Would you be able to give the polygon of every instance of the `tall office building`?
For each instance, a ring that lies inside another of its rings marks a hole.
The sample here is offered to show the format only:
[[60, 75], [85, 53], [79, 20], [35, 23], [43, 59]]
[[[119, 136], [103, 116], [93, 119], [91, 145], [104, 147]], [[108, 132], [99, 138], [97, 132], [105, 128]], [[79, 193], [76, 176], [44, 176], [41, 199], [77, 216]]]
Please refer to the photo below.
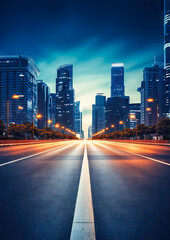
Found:
[[56, 88], [56, 122], [65, 127], [70, 129], [74, 131], [74, 98], [73, 79], [73, 65], [62, 65], [57, 69]]
[[111, 97], [123, 97], [124, 95], [125, 90], [124, 83], [124, 64], [122, 63], [114, 63], [116, 64], [112, 64], [111, 71]]
[[[129, 128], [129, 97], [123, 96], [125, 97], [111, 97], [107, 99], [106, 104], [106, 127], [108, 127], [110, 132], [121, 130], [126, 127], [127, 128]], [[114, 127], [111, 126], [115, 125], [114, 126]], [[119, 123], [121, 122], [122, 124]]]
[[76, 101], [74, 104], [74, 109], [75, 123], [75, 130], [76, 134], [81, 135], [82, 133], [82, 112], [80, 110], [80, 101]]
[[50, 118], [52, 122], [51, 125], [52, 129], [54, 129], [54, 125], [56, 124], [56, 94], [54, 93], [50, 93]]
[[165, 0], [164, 3], [164, 59], [165, 77], [165, 110], [164, 117], [169, 117], [170, 119], [170, 0]]
[[[157, 122], [157, 102], [158, 104], [159, 117], [158, 120], [160, 120], [164, 117], [163, 115], [165, 107], [164, 100], [164, 69], [158, 65], [153, 65], [153, 67], [148, 67], [144, 69], [143, 74], [143, 80], [141, 84], [140, 93], [141, 91], [141, 123], [147, 125], [147, 126], [151, 126]], [[154, 98], [154, 102], [149, 102], [146, 100], [150, 98]]]
[[103, 93], [98, 93], [96, 96], [95, 101], [95, 103], [96, 104], [92, 105], [92, 133], [94, 134], [105, 128], [105, 110], [106, 96], [103, 96]]
[[94, 103], [92, 106], [92, 135], [96, 133], [97, 132], [96, 127], [96, 106]]
[[141, 124], [141, 104], [139, 103], [132, 103], [130, 104], [129, 105], [130, 114], [135, 115], [135, 118], [137, 119], [130, 119], [130, 129], [134, 129], [136, 126], [137, 123], [138, 125]]
[[[16, 55], [10, 56], [1, 56], [0, 59], [0, 119], [2, 119], [7, 126], [7, 102], [9, 99], [9, 124], [13, 123], [20, 124], [26, 122], [33, 122], [33, 116], [35, 120], [35, 124], [37, 124], [36, 113], [37, 115], [37, 78], [40, 73], [39, 69], [31, 58], [26, 56]], [[11, 99], [14, 94], [19, 95], [24, 95], [17, 100]]]
[[92, 138], [92, 126], [89, 126], [88, 129], [88, 138]]
[[46, 126], [50, 126], [50, 124], [48, 124], [48, 120], [50, 119], [50, 89], [46, 83], [42, 80], [38, 80], [38, 114], [41, 114], [42, 116], [42, 117], [38, 119], [38, 128], [41, 129], [45, 127]]

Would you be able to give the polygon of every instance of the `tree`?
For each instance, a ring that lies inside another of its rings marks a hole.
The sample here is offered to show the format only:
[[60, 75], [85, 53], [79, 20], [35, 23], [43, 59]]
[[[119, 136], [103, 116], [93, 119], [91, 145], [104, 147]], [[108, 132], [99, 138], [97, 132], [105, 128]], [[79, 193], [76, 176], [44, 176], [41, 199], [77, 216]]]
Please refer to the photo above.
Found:
[[6, 129], [6, 127], [3, 121], [1, 119], [0, 121], [0, 135], [3, 135], [3, 133]]
[[170, 119], [166, 118], [161, 120], [160, 120], [158, 124], [158, 131], [159, 135], [163, 135], [163, 138], [166, 140], [170, 140]]

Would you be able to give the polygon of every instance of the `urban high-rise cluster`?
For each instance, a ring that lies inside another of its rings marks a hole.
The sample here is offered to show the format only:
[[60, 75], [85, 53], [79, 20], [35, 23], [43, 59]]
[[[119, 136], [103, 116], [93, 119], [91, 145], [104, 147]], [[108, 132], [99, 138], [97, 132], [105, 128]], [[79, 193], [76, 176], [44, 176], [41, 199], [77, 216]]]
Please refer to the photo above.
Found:
[[125, 96], [124, 76], [124, 63], [116, 63], [112, 64], [111, 69], [111, 97], [107, 98], [102, 94], [97, 94], [95, 100], [95, 104], [92, 105], [92, 126], [89, 127], [88, 135], [89, 139], [93, 134], [104, 131], [110, 133], [114, 131], [121, 130], [126, 127], [133, 129], [138, 124], [144, 124], [148, 126], [152, 126], [162, 119], [167, 117], [170, 118], [170, 0], [165, 0], [164, 13], [164, 63], [159, 63], [154, 60], [154, 64], [150, 67], [146, 67], [143, 71], [143, 79], [141, 85], [138, 89], [141, 95], [141, 103], [129, 103], [130, 99], [128, 96]]
[[66, 128], [75, 133], [81, 138], [83, 137], [84, 133], [82, 129], [82, 114], [80, 111], [80, 102], [74, 102], [73, 75], [73, 65], [63, 65], [57, 68], [56, 89], [56, 93], [50, 93], [50, 87], [42, 80], [37, 80], [40, 72], [34, 61], [30, 57], [18, 55], [2, 56], [0, 58], [0, 119], [4, 122], [6, 126], [14, 123], [16, 124], [33, 123], [40, 129], [47, 127], [51, 127], [53, 129], [57, 128], [60, 129], [61, 133], [66, 133]]

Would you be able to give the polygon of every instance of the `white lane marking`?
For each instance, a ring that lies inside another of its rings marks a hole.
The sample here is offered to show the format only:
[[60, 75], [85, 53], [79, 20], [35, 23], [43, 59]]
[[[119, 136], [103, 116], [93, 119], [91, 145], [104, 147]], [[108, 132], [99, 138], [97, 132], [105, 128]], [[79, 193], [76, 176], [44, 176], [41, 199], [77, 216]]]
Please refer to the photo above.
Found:
[[68, 146], [60, 146], [47, 150], [45, 150], [45, 151], [34, 154], [27, 156], [14, 160], [0, 164], [0, 167], [10, 164], [23, 160], [36, 156], [37, 156], [41, 154], [46, 153], [55, 149], [59, 149], [60, 148], [62, 150], [70, 147], [71, 146], [75, 145], [77, 142], [74, 143]]
[[[145, 156], [131, 152], [128, 151], [123, 149], [115, 148], [117, 149], [121, 151], [121, 150], [129, 153], [137, 156], [151, 160], [165, 165], [170, 166], [170, 164], [156, 159]], [[97, 144], [101, 146], [105, 146], [103, 147], [108, 148], [111, 149], [109, 147], [102, 145], [104, 144], [96, 143]], [[110, 143], [107, 143], [113, 146], [114, 148], [114, 145]]]
[[70, 240], [95, 240], [96, 238], [95, 233], [94, 220], [93, 205], [92, 200], [91, 187], [89, 169], [88, 159], [87, 155], [87, 151], [86, 142], [85, 144], [84, 155], [81, 173], [78, 192], [76, 203], [76, 205], [74, 215]]

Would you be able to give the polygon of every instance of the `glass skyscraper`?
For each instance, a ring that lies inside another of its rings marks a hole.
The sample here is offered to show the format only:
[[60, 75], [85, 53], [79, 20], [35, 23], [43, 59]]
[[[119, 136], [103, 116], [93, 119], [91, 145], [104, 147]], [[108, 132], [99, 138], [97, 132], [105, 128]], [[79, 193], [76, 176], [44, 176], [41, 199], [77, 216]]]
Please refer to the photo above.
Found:
[[50, 119], [50, 89], [47, 84], [42, 81], [44, 80], [38, 80], [38, 114], [41, 114], [42, 116], [42, 117], [38, 119], [38, 128], [41, 129], [45, 127], [46, 126], [50, 126], [47, 121]]
[[106, 96], [102, 96], [104, 95], [102, 93], [98, 93], [96, 96], [95, 100], [95, 104], [92, 105], [92, 133], [94, 134], [100, 131], [105, 128], [105, 110]]
[[73, 79], [73, 65], [62, 65], [57, 69], [56, 88], [56, 123], [58, 123], [61, 125], [74, 131], [74, 98]]
[[165, 77], [165, 117], [170, 117], [170, 0], [165, 0], [164, 5], [164, 59]]
[[[144, 69], [143, 74], [143, 81], [141, 82], [141, 86], [140, 90], [141, 94], [141, 123], [147, 125], [147, 126], [151, 126], [157, 122], [157, 104], [158, 102], [159, 112], [159, 116], [158, 120], [160, 120], [163, 118], [164, 108], [164, 69], [158, 65], [156, 64], [152, 66], [154, 67], [148, 67]], [[154, 102], [149, 102], [146, 100], [150, 98], [154, 98]]]
[[81, 136], [82, 132], [82, 112], [80, 110], [80, 101], [76, 101], [74, 104], [74, 108], [75, 120], [75, 130], [76, 134], [80, 134]]
[[[33, 122], [33, 115], [35, 120], [35, 124], [37, 123], [35, 118], [37, 113], [37, 78], [40, 72], [38, 68], [34, 62], [30, 57], [18, 55], [11, 56], [0, 56], [0, 119], [2, 119], [7, 126], [7, 102], [9, 99], [9, 124], [13, 123], [20, 124], [26, 122]], [[10, 98], [15, 94], [18, 95], [25, 95], [20, 98], [15, 100]]]
[[111, 71], [111, 97], [123, 97], [124, 95], [125, 90], [124, 83], [124, 64], [122, 63], [114, 63], [116, 64], [112, 64]]
[[55, 123], [56, 125], [56, 93], [50, 93], [50, 118], [52, 121], [52, 122], [50, 126], [52, 126], [53, 130], [54, 128]]
[[[108, 127], [110, 132], [121, 130], [126, 127], [129, 127], [129, 97], [123, 96], [125, 97], [111, 97], [107, 99], [106, 104], [106, 127]], [[120, 121], [124, 122], [122, 123], [124, 124], [119, 124]], [[112, 125], [114, 125], [114, 128], [112, 128]]]

